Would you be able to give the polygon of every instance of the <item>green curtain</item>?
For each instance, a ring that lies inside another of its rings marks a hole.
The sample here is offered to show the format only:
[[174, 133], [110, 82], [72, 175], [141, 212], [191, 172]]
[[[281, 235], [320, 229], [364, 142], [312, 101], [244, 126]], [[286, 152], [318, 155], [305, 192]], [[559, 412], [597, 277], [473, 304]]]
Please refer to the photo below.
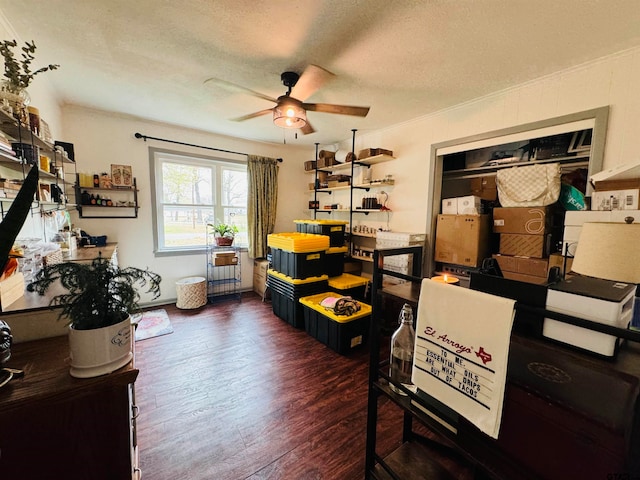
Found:
[[247, 207], [249, 247], [248, 251], [250, 258], [263, 258], [267, 256], [267, 235], [273, 232], [276, 215], [278, 186], [277, 179], [279, 166], [276, 159], [252, 155], [248, 155], [248, 203]]

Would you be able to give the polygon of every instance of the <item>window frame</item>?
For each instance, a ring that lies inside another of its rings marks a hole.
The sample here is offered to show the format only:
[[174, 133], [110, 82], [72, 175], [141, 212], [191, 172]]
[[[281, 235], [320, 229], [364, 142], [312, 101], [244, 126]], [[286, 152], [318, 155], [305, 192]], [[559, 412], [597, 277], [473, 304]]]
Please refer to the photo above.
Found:
[[[162, 200], [162, 175], [161, 171], [164, 161], [171, 160], [179, 164], [208, 167], [225, 166], [241, 170], [247, 171], [247, 162], [243, 160], [236, 160], [192, 153], [188, 152], [149, 147], [150, 177], [153, 237], [155, 257], [202, 254], [206, 252], [206, 246], [184, 247], [180, 248], [163, 246], [161, 240], [162, 234], [160, 230], [164, 224], [163, 218], [158, 217], [164, 210], [158, 207]], [[221, 202], [222, 196], [220, 185], [222, 175], [218, 175], [218, 168], [215, 168], [213, 181], [216, 186], [212, 189], [213, 197], [213, 210], [226, 208]], [[235, 245], [245, 250], [248, 245]], [[208, 207], [209, 203], [203, 206]]]

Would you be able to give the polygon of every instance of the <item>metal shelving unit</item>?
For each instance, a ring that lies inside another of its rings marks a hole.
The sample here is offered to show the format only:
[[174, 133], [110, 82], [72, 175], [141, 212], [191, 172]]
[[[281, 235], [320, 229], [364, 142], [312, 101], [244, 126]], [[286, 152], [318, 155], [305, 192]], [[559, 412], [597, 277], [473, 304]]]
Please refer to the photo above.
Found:
[[[207, 268], [207, 298], [210, 304], [224, 299], [232, 298], [241, 299], [241, 251], [239, 247], [229, 246], [217, 246], [213, 235], [208, 231], [207, 236], [206, 262]], [[215, 258], [221, 253], [233, 253], [233, 257], [237, 259], [236, 263], [221, 265], [215, 265]]]

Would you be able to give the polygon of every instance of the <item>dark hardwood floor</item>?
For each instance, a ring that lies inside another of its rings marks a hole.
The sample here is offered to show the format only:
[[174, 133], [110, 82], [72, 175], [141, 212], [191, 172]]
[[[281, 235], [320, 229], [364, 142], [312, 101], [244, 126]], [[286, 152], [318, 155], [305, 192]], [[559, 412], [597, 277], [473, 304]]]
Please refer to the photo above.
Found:
[[[366, 424], [368, 353], [366, 347], [347, 356], [339, 355], [300, 330], [296, 329], [274, 315], [270, 303], [263, 303], [257, 295], [247, 292], [241, 300], [231, 299], [195, 310], [179, 310], [173, 304], [157, 307], [167, 309], [175, 333], [136, 342], [136, 366], [141, 370], [136, 385], [136, 402], [141, 410], [138, 419], [138, 439], [142, 478], [150, 480], [239, 480], [244, 479], [347, 480], [364, 478], [365, 431]], [[383, 399], [380, 404], [378, 453], [385, 454], [400, 446], [402, 415], [397, 407]]]

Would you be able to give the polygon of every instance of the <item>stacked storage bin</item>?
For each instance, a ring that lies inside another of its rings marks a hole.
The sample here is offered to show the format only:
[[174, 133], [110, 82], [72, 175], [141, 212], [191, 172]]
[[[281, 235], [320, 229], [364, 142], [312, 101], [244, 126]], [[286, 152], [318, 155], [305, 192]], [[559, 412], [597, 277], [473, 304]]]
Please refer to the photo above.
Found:
[[329, 239], [329, 247], [325, 252], [325, 269], [324, 273], [330, 277], [339, 276], [344, 272], [344, 264], [345, 254], [349, 251], [345, 244], [345, 230], [347, 222], [343, 221], [325, 220], [295, 220], [296, 228], [297, 232], [321, 235], [326, 235]]
[[324, 273], [325, 265], [325, 252], [329, 247], [329, 240], [327, 236], [297, 232], [272, 234], [268, 235], [267, 243], [271, 250], [271, 260], [273, 268], [267, 272], [267, 285], [271, 290], [272, 308], [275, 315], [297, 328], [304, 328], [304, 311], [299, 302], [300, 297], [322, 292], [328, 289], [328, 276]]
[[[368, 332], [371, 313], [371, 307], [364, 303], [367, 285], [370, 281], [366, 278], [344, 273], [344, 263], [348, 248], [345, 244], [345, 231], [347, 222], [327, 220], [295, 220], [297, 231], [301, 233], [323, 235], [329, 239], [329, 247], [325, 252], [323, 268], [322, 273], [328, 275], [328, 288], [314, 295], [310, 294], [300, 298], [300, 304], [303, 308], [305, 328], [308, 334], [312, 336], [338, 353], [345, 354], [364, 343]], [[360, 310], [352, 315], [337, 315], [319, 304], [324, 298], [331, 297], [337, 298], [349, 295], [360, 303]]]
[[360, 310], [352, 315], [337, 315], [320, 304], [326, 297], [340, 297], [341, 294], [333, 292], [326, 292], [319, 294], [300, 298], [300, 302], [304, 307], [305, 328], [308, 334], [338, 353], [345, 354], [365, 343], [367, 337], [372, 308], [368, 305], [360, 302]]
[[296, 279], [292, 278], [270, 268], [267, 272], [267, 283], [271, 291], [272, 308], [275, 315], [284, 320], [294, 327], [301, 329], [305, 327], [304, 319], [305, 321], [303, 305], [298, 301], [302, 297], [326, 291], [328, 287], [328, 277], [325, 275], [303, 279]]

